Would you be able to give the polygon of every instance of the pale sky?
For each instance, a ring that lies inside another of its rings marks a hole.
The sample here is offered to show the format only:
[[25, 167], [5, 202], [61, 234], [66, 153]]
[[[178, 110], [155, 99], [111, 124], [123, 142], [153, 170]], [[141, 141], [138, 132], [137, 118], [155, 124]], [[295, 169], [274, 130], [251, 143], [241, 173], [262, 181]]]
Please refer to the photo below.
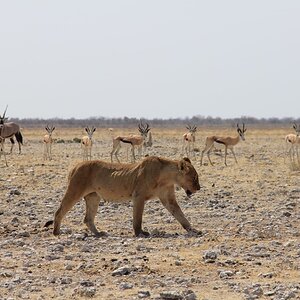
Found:
[[248, 116], [260, 118], [279, 117], [300, 118], [300, 0], [262, 0], [214, 0], [210, 1], [190, 0], [157, 0], [147, 1], [137, 0], [95, 1], [61, 0], [42, 1], [22, 0], [11, 1], [0, 0], [0, 115], [8, 104], [7, 116], [18, 118], [80, 118], [97, 117], [182, 118], [200, 115], [226, 118]]

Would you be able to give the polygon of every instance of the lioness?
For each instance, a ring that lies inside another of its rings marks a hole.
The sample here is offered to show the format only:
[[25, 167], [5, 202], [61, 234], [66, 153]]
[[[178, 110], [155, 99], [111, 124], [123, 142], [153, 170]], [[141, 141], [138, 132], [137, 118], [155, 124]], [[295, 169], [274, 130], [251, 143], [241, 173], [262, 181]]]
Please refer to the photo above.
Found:
[[[79, 163], [70, 173], [68, 186], [59, 208], [55, 214], [53, 235], [59, 235], [60, 231], [61, 221], [68, 211], [83, 197], [86, 202], [86, 211], [84, 222], [93, 234], [97, 236], [104, 235], [96, 229], [94, 222], [98, 207], [101, 198], [107, 201], [121, 202], [132, 199], [133, 203], [133, 227], [135, 235], [149, 236], [148, 232], [142, 230], [142, 218], [144, 207], [146, 201], [155, 198], [159, 198], [162, 203], [166, 208], [188, 232], [198, 232], [193, 229], [181, 210], [176, 200], [174, 186], [175, 184], [183, 188], [188, 196], [200, 189], [198, 174], [187, 157], [179, 161], [154, 156], [143, 159], [141, 162], [130, 164], [110, 163], [103, 161], [97, 160]], [[49, 220], [45, 225], [47, 227], [54, 222]]]

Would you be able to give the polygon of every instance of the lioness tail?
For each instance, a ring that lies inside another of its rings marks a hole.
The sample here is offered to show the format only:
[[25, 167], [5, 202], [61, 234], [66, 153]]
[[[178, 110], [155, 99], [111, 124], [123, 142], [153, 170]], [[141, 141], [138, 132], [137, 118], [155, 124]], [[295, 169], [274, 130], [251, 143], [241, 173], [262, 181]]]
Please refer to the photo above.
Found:
[[45, 227], [47, 227], [53, 224], [55, 222], [52, 220], [50, 220], [46, 222], [44, 226]]

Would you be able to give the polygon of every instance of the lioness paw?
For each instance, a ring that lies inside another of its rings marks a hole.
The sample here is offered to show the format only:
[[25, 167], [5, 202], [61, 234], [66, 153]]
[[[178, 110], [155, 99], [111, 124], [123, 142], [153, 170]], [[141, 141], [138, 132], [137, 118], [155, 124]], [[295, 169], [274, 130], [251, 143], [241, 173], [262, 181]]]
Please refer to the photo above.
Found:
[[150, 233], [146, 231], [142, 231], [138, 234], [136, 234], [136, 237], [149, 237], [150, 235]]
[[204, 233], [200, 230], [194, 229], [195, 228], [191, 228], [187, 230], [189, 236], [202, 236], [203, 234]]
[[103, 237], [107, 237], [108, 235], [108, 233], [104, 231], [99, 231], [101, 232], [97, 232], [93, 235], [96, 235], [94, 236], [98, 238]]

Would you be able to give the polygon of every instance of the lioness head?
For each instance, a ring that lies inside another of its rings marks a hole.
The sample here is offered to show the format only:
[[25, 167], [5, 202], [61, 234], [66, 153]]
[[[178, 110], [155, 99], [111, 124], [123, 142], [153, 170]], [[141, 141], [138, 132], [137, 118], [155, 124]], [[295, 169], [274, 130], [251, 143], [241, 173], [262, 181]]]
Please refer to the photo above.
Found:
[[177, 179], [178, 180], [178, 184], [184, 189], [188, 197], [189, 197], [198, 190], [200, 190], [200, 186], [197, 172], [191, 163], [191, 161], [187, 158], [183, 158], [183, 159], [179, 161], [178, 166], [179, 171]]

